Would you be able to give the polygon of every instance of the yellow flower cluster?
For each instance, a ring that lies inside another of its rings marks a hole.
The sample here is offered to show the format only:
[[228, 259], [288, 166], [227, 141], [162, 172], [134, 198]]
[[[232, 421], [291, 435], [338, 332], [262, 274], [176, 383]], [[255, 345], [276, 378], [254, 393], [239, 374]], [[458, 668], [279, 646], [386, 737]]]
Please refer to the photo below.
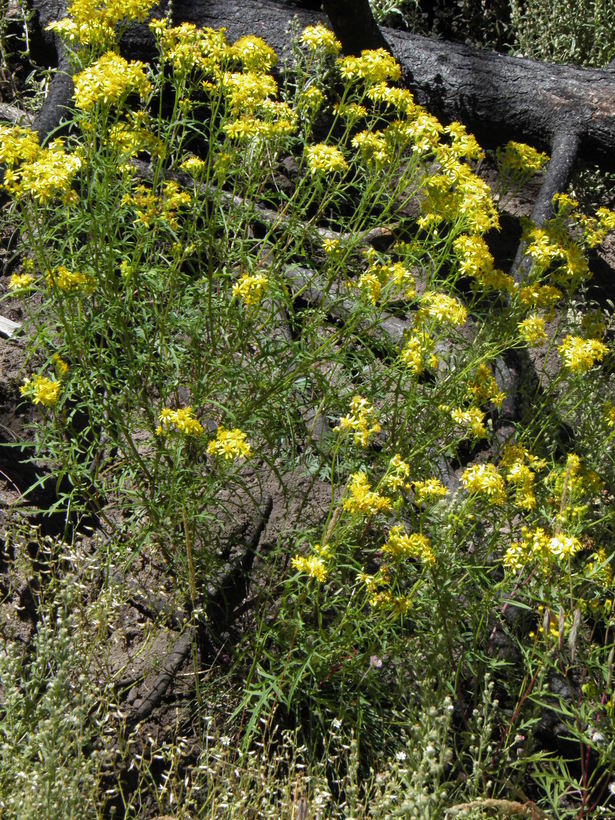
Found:
[[207, 163], [203, 160], [193, 155], [186, 158], [180, 165], [181, 170], [193, 177], [197, 178], [203, 175], [207, 167]]
[[364, 292], [371, 303], [376, 305], [381, 295], [382, 289], [386, 288], [391, 296], [399, 295], [405, 299], [412, 299], [416, 294], [415, 288], [416, 284], [413, 274], [400, 262], [387, 263], [377, 262], [374, 250], [370, 249], [365, 255], [370, 263], [369, 269], [358, 277], [357, 284], [360, 290]]
[[195, 70], [219, 80], [223, 66], [231, 59], [231, 48], [226, 40], [224, 28], [217, 30], [205, 27], [201, 29], [190, 23], [184, 23], [179, 26], [169, 28], [167, 20], [161, 19], [150, 22], [150, 28], [156, 39], [164, 62], [168, 62], [177, 76], [184, 76]]
[[476, 407], [465, 410], [459, 408], [455, 408], [450, 411], [450, 415], [453, 421], [473, 438], [481, 438], [487, 436], [487, 431], [484, 425], [485, 413]]
[[580, 245], [567, 234], [559, 219], [554, 219], [549, 221], [541, 228], [533, 226], [526, 230], [526, 239], [528, 243], [526, 252], [531, 258], [538, 272], [543, 273], [553, 266], [552, 274], [554, 281], [564, 285], [571, 286], [584, 279], [589, 278], [590, 274], [587, 259]]
[[109, 132], [109, 143], [122, 159], [132, 158], [141, 152], [147, 152], [153, 156], [162, 157], [165, 149], [162, 141], [151, 132], [147, 126], [147, 118], [136, 113], [131, 116], [132, 123], [120, 122], [113, 125]]
[[547, 343], [548, 339], [545, 323], [545, 319], [535, 314], [530, 314], [527, 318], [523, 320], [518, 324], [518, 328], [521, 339], [530, 347], [538, 347]]
[[391, 492], [407, 491], [411, 489], [411, 483], [409, 482], [410, 472], [410, 466], [407, 462], [403, 460], [399, 454], [395, 454], [391, 459], [385, 476], [382, 481], [382, 487]]
[[23, 385], [20, 388], [21, 395], [30, 399], [35, 404], [40, 404], [46, 407], [54, 407], [58, 402], [61, 385], [59, 381], [54, 380], [38, 375], [32, 379], [26, 378]]
[[338, 426], [333, 429], [336, 431], [343, 432], [352, 431], [354, 443], [363, 447], [367, 447], [371, 436], [380, 432], [381, 427], [375, 418], [375, 411], [372, 405], [363, 397], [357, 395], [352, 398], [350, 405], [350, 413], [340, 419]]
[[322, 108], [326, 98], [323, 92], [317, 86], [310, 86], [301, 92], [298, 101], [299, 108], [315, 113]]
[[415, 495], [415, 502], [418, 504], [425, 504], [433, 502], [445, 497], [448, 492], [447, 488], [436, 478], [430, 478], [425, 480], [412, 482]]
[[249, 458], [252, 453], [250, 445], [247, 440], [247, 435], [238, 428], [230, 429], [219, 427], [217, 431], [216, 438], [208, 444], [207, 451], [209, 455], [222, 457], [226, 460], [231, 460], [237, 458]]
[[366, 164], [369, 167], [381, 168], [391, 160], [391, 148], [383, 132], [379, 131], [363, 131], [356, 134], [352, 140], [352, 146], [357, 149], [360, 157]]
[[31, 162], [35, 160], [40, 150], [40, 147], [37, 134], [29, 129], [18, 126], [6, 126], [0, 124], [0, 164], [11, 167], [22, 162]]
[[498, 471], [496, 466], [490, 463], [469, 466], [463, 473], [461, 477], [461, 483], [468, 493], [486, 497], [487, 501], [492, 505], [503, 504], [506, 498], [505, 489], [505, 483], [502, 476]]
[[323, 143], [305, 147], [305, 155], [308, 167], [311, 175], [322, 174], [343, 173], [348, 169], [348, 165], [342, 153], [337, 147], [324, 144]]
[[405, 344], [403, 349], [400, 354], [400, 361], [405, 364], [413, 375], [418, 376], [422, 374], [426, 368], [436, 369], [438, 364], [437, 356], [433, 352], [435, 342], [427, 333], [418, 331], [411, 334]]
[[406, 89], [388, 86], [386, 82], [382, 82], [371, 86], [367, 90], [366, 95], [373, 103], [383, 103], [393, 108], [400, 113], [406, 115], [421, 111], [420, 107], [416, 106], [412, 93]]
[[233, 297], [242, 299], [247, 307], [251, 307], [259, 304], [263, 297], [264, 292], [268, 285], [269, 281], [265, 275], [261, 274], [253, 274], [255, 275], [243, 274], [237, 282], [233, 285], [232, 292]]
[[24, 273], [22, 274], [12, 274], [8, 286], [8, 290], [13, 293], [19, 291], [24, 291], [30, 289], [34, 282], [34, 276], [28, 273]]
[[64, 151], [62, 139], [55, 140], [45, 148], [40, 148], [34, 153], [34, 141], [21, 140], [18, 136], [4, 153], [11, 159], [11, 165], [21, 162], [17, 167], [11, 167], [6, 170], [2, 187], [12, 196], [16, 198], [30, 196], [41, 204], [47, 204], [56, 197], [63, 196], [68, 202], [72, 180], [83, 164], [81, 158], [74, 154], [69, 154]]
[[461, 122], [454, 122], [444, 128], [444, 132], [448, 135], [451, 141], [450, 149], [454, 157], [478, 161], [484, 159], [485, 155], [482, 149], [473, 135], [468, 133], [466, 128]]
[[163, 408], [159, 415], [159, 425], [156, 429], [156, 435], [163, 435], [173, 431], [181, 433], [187, 436], [193, 436], [197, 437], [203, 435], [204, 430], [201, 424], [194, 416], [193, 409], [189, 406], [175, 410], [168, 408]]
[[500, 170], [504, 175], [525, 178], [533, 175], [539, 172], [549, 160], [549, 156], [526, 144], [513, 141], [509, 141], [502, 149], [498, 149], [497, 156]]
[[47, 273], [45, 279], [48, 286], [56, 289], [66, 294], [85, 293], [91, 292], [93, 285], [91, 281], [86, 275], [79, 271], [69, 271], [65, 266], [61, 265]]
[[259, 37], [251, 35], [246, 35], [237, 40], [230, 48], [230, 55], [241, 62], [245, 71], [261, 73], [270, 71], [277, 62], [277, 56], [275, 52], [264, 40]]
[[522, 287], [519, 291], [519, 299], [521, 304], [528, 309], [544, 309], [547, 313], [548, 318], [551, 314], [554, 307], [563, 297], [563, 293], [557, 288], [551, 285], [542, 285], [534, 284]]
[[341, 51], [342, 46], [333, 33], [323, 25], [319, 24], [312, 26], [307, 26], [303, 31], [300, 38], [300, 43], [313, 52], [321, 52], [325, 54], [337, 55]]
[[421, 298], [420, 308], [416, 316], [416, 321], [419, 325], [428, 318], [438, 324], [457, 326], [461, 326], [467, 321], [467, 309], [455, 298], [443, 293], [434, 291], [426, 291]]
[[582, 545], [577, 538], [560, 533], [550, 536], [541, 527], [531, 530], [523, 528], [521, 541], [512, 543], [503, 557], [503, 565], [512, 572], [516, 572], [530, 565], [536, 565], [544, 570], [550, 569], [554, 562], [563, 560], [567, 561], [582, 550]]
[[261, 103], [257, 116], [245, 115], [225, 123], [222, 128], [223, 132], [232, 140], [247, 141], [258, 138], [266, 140], [291, 136], [297, 130], [297, 121], [295, 112], [285, 103], [270, 100], [266, 100]]
[[67, 363], [62, 359], [58, 353], [55, 353], [52, 357], [52, 362], [54, 366], [58, 378], [62, 378], [68, 373], [69, 367]]
[[231, 114], [247, 113], [256, 111], [266, 100], [276, 96], [278, 91], [277, 83], [271, 75], [252, 72], [242, 73], [234, 73], [226, 72], [222, 79], [222, 89], [225, 95]]
[[412, 609], [412, 599], [408, 596], [394, 596], [390, 590], [383, 590], [378, 592], [374, 592], [370, 597], [369, 602], [372, 608], [381, 610], [386, 612], [390, 612], [395, 616], [400, 617], [407, 614]]
[[597, 362], [601, 362], [604, 357], [609, 351], [607, 346], [598, 340], [594, 339], [586, 339], [577, 336], [567, 335], [558, 349], [559, 354], [563, 362], [564, 366], [572, 372], [580, 374], [590, 370]]
[[389, 52], [383, 49], [363, 50], [360, 57], [348, 56], [338, 59], [338, 65], [341, 77], [345, 80], [350, 81], [363, 80], [368, 86], [388, 80], [397, 81], [401, 78], [401, 68]]
[[467, 389], [469, 396], [480, 405], [490, 402], [496, 407], [500, 408], [506, 396], [499, 388], [495, 379], [487, 365], [483, 363], [477, 367], [472, 378], [469, 380]]
[[427, 112], [419, 106], [415, 106], [413, 110], [408, 114], [408, 119], [394, 121], [386, 130], [387, 138], [394, 144], [404, 147], [410, 147], [413, 152], [422, 156], [437, 151], [440, 135], [443, 131], [443, 127], [436, 117]]
[[138, 93], [142, 100], [146, 98], [151, 89], [151, 85], [145, 74], [145, 65], [139, 61], [128, 61], [114, 52], [107, 52], [91, 65], [74, 76], [74, 97], [77, 108], [86, 111], [90, 111], [97, 105], [111, 106], [120, 104], [126, 96], [132, 93]]
[[408, 535], [404, 530], [402, 526], [397, 525], [390, 530], [387, 541], [382, 548], [382, 552], [393, 557], [395, 559], [416, 559], [426, 564], [433, 565], [437, 561], [431, 547], [430, 539], [422, 534], [416, 533]]
[[535, 479], [536, 471], [544, 469], [546, 462], [530, 453], [527, 449], [520, 445], [508, 444], [504, 449], [500, 463], [500, 468], [505, 470], [506, 481], [515, 488], [515, 505], [524, 510], [531, 510], [535, 508], [536, 502], [533, 488]]
[[347, 512], [364, 515], [375, 515], [379, 513], [384, 513], [391, 512], [392, 506], [390, 499], [381, 495], [377, 492], [371, 490], [366, 474], [363, 472], [358, 472], [351, 475], [347, 487], [349, 495], [343, 500], [343, 507]]
[[192, 201], [190, 195], [185, 191], [181, 190], [178, 184], [171, 179], [163, 183], [160, 197], [157, 197], [151, 189], [144, 185], [135, 186], [133, 193], [124, 195], [121, 204], [134, 207], [136, 215], [135, 226], [139, 223], [149, 228], [155, 220], [160, 219], [172, 228], [177, 228], [176, 213], [181, 208], [188, 207]]
[[482, 288], [490, 290], [502, 290], [511, 293], [515, 285], [512, 277], [500, 270], [494, 268], [494, 261], [486, 243], [481, 236], [462, 234], [455, 239], [453, 245], [454, 251], [459, 261], [460, 272], [465, 276], [473, 278]]
[[291, 565], [294, 569], [321, 583], [325, 583], [327, 576], [327, 568], [321, 557], [317, 555], [307, 556], [296, 555], [291, 560]]
[[69, 16], [49, 25], [48, 29], [56, 32], [64, 39], [69, 42], [100, 47], [108, 47], [116, 41], [115, 26], [122, 21], [136, 20], [143, 22], [149, 12], [156, 4], [156, 0], [97, 0], [72, 0], [68, 8]]
[[451, 157], [445, 163], [441, 157], [441, 172], [428, 178], [425, 183], [423, 200], [421, 207], [423, 214], [417, 222], [420, 226], [427, 229], [442, 222], [459, 225], [472, 235], [482, 234], [491, 229], [499, 229], [499, 220], [488, 183], [477, 177], [469, 166]]
[[595, 218], [584, 215], [578, 215], [578, 223], [582, 230], [585, 241], [588, 247], [595, 248], [603, 242], [607, 234], [615, 230], [615, 212], [604, 207], [600, 207], [596, 212]]

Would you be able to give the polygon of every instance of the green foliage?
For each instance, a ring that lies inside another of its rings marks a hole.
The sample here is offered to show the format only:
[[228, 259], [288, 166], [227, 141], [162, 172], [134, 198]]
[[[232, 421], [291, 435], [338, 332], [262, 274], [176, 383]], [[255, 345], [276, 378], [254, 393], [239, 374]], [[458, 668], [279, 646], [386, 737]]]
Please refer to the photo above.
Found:
[[[613, 644], [612, 570], [615, 408], [610, 402], [613, 318], [608, 311], [583, 312], [581, 297], [590, 272], [587, 256], [615, 226], [615, 214], [604, 208], [589, 217], [570, 196], [557, 197], [554, 217], [544, 227], [523, 226], [532, 270], [521, 284], [499, 269], [488, 244], [500, 227], [496, 198], [478, 172], [484, 153], [459, 122], [444, 127], [397, 85], [400, 69], [384, 51], [338, 59], [340, 46], [322, 25], [302, 32], [278, 82], [270, 73], [277, 57], [258, 37], [228, 45], [222, 31], [152, 24], [160, 56], [151, 69], [118, 56], [112, 37], [123, 13], [112, 5], [54, 26], [70, 47], [75, 65], [75, 106], [70, 134], [43, 147], [25, 130], [3, 127], [0, 159], [6, 167], [3, 185], [24, 241], [25, 261], [9, 282], [12, 294], [39, 293], [41, 307], [33, 312], [32, 370], [20, 391], [41, 410], [37, 455], [54, 470], [67, 523], [92, 510], [104, 521], [113, 562], [155, 546], [196, 624], [202, 619], [213, 580], [229, 567], [224, 533], [239, 511], [258, 513], [267, 487], [276, 483], [286, 522], [255, 570], [252, 620], [233, 655], [233, 674], [239, 689], [220, 736], [215, 731], [187, 786], [177, 745], [141, 755], [137, 792], [125, 796], [126, 816], [143, 811], [140, 788], [167, 812], [180, 799], [191, 812], [233, 811], [240, 794], [264, 816], [296, 801], [327, 802], [349, 815], [438, 817], [455, 802], [516, 799], [527, 787], [538, 804], [583, 813], [603, 782], [615, 736], [606, 661]], [[545, 703], [592, 758], [574, 791], [564, 785], [565, 755], [545, 758], [537, 730]], [[509, 189], [541, 171], [547, 157], [513, 142], [499, 152], [501, 204]], [[531, 411], [510, 421], [500, 413], [512, 385], [509, 362], [531, 358], [542, 383], [527, 388]], [[575, 698], [553, 696], [555, 678], [564, 680]], [[264, 777], [277, 785], [248, 798], [253, 783]], [[314, 779], [304, 787], [296, 772], [305, 764]], [[169, 775], [161, 786], [154, 772], [161, 759]], [[147, 12], [148, 0], [131, 4], [134, 15]], [[275, 745], [285, 723], [296, 733]]]
[[519, 53], [533, 58], [550, 62], [597, 66], [607, 65], [615, 56], [615, 3], [611, 0], [530, 0], [526, 2], [511, 0], [511, 24], [515, 37], [515, 50]]

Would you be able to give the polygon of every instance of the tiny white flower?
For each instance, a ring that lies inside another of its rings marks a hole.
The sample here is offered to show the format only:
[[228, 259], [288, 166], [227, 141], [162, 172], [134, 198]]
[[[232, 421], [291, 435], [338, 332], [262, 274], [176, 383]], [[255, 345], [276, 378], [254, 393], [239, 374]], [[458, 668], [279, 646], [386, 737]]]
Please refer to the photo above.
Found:
[[396, 753], [396, 759], [400, 762], [401, 762], [405, 761], [407, 756], [405, 751], [401, 750]]

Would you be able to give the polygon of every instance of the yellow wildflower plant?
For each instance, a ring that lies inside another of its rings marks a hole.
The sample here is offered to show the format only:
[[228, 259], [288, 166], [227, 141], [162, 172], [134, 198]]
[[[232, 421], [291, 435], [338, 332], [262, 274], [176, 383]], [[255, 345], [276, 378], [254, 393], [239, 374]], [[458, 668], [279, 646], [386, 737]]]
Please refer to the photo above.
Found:
[[363, 131], [356, 134], [352, 140], [352, 146], [357, 149], [358, 154], [361, 160], [369, 167], [382, 167], [386, 164], [391, 161], [392, 156], [391, 151], [391, 147], [382, 131]]
[[31, 162], [35, 160], [40, 150], [40, 146], [37, 134], [31, 130], [17, 126], [6, 126], [0, 124], [0, 164], [4, 165], [10, 168], [23, 162]]
[[409, 463], [403, 460], [399, 454], [395, 454], [390, 460], [386, 473], [381, 483], [383, 488], [391, 492], [408, 491], [412, 488], [409, 480], [411, 471]]
[[307, 556], [296, 555], [291, 560], [291, 566], [296, 570], [321, 583], [325, 582], [327, 578], [327, 568], [322, 558], [317, 555]]
[[496, 408], [500, 408], [506, 396], [499, 388], [495, 378], [486, 364], [482, 363], [476, 368], [472, 377], [469, 381], [467, 389], [468, 396], [478, 404], [481, 405], [491, 402]]
[[533, 530], [522, 528], [522, 540], [518, 542], [513, 542], [503, 557], [503, 563], [505, 568], [513, 572], [535, 566], [544, 571], [550, 571], [554, 564], [570, 559], [583, 549], [581, 542], [576, 537], [559, 533], [549, 536], [544, 529], [538, 527]]
[[300, 43], [312, 52], [321, 52], [325, 54], [338, 55], [342, 49], [342, 44], [338, 41], [333, 32], [328, 29], [322, 24], [318, 24], [313, 26], [308, 26], [304, 28], [300, 36]]
[[570, 372], [577, 374], [583, 374], [602, 361], [609, 351], [608, 347], [603, 343], [596, 339], [585, 339], [581, 337], [571, 335], [567, 335], [563, 340], [561, 345], [557, 349], [564, 365]]
[[348, 512], [355, 514], [368, 515], [372, 516], [381, 513], [387, 513], [392, 511], [392, 504], [389, 498], [371, 490], [366, 474], [363, 472], [358, 472], [351, 475], [347, 487], [347, 496], [343, 502], [343, 509]]
[[204, 434], [204, 429], [200, 423], [194, 416], [193, 409], [189, 406], [175, 410], [168, 408], [164, 408], [160, 411], [159, 418], [159, 425], [156, 429], [156, 435], [161, 436], [173, 432], [178, 432], [184, 435], [198, 437]]
[[23, 385], [20, 388], [20, 394], [25, 397], [30, 399], [34, 404], [40, 404], [46, 407], [54, 407], [57, 403], [59, 399], [61, 384], [59, 381], [39, 375], [37, 375], [32, 378], [26, 378]]
[[513, 141], [509, 141], [504, 147], [497, 150], [497, 156], [500, 172], [507, 176], [524, 179], [539, 173], [549, 161], [549, 156], [526, 144]]
[[375, 411], [372, 405], [363, 397], [356, 395], [351, 400], [349, 414], [341, 418], [338, 425], [334, 430], [343, 433], [350, 430], [353, 434], [353, 439], [354, 443], [364, 448], [368, 446], [369, 441], [372, 436], [380, 432], [381, 427], [375, 417]]
[[412, 599], [408, 596], [398, 595], [394, 595], [388, 590], [372, 593], [369, 599], [369, 603], [372, 608], [385, 612], [389, 612], [396, 617], [400, 617], [407, 614], [412, 609]]
[[308, 168], [311, 175], [322, 175], [338, 173], [344, 173], [348, 168], [348, 164], [339, 148], [321, 143], [305, 147], [305, 156]]
[[420, 505], [432, 503], [446, 497], [448, 493], [447, 488], [436, 478], [428, 478], [430, 479], [415, 481], [413, 483], [413, 488], [415, 496], [415, 502]]
[[463, 486], [469, 494], [479, 496], [484, 496], [490, 505], [499, 505], [504, 503], [506, 499], [505, 486], [504, 479], [494, 464], [488, 463], [469, 466], [463, 473], [461, 477], [461, 482]]
[[64, 152], [63, 140], [57, 139], [44, 148], [39, 150], [31, 161], [25, 161], [16, 168], [9, 168], [5, 171], [4, 182], [0, 187], [5, 189], [14, 198], [30, 197], [40, 204], [47, 204], [60, 197], [68, 198], [73, 179], [82, 166], [82, 159], [77, 155]]
[[415, 533], [409, 535], [404, 530], [402, 526], [396, 524], [389, 532], [387, 540], [382, 549], [383, 554], [392, 556], [395, 560], [406, 559], [416, 559], [426, 564], [431, 565], [436, 564], [436, 559], [431, 547], [431, 542], [429, 538], [423, 534]]
[[98, 105], [108, 106], [119, 105], [129, 94], [136, 93], [141, 99], [145, 99], [151, 90], [151, 84], [147, 78], [145, 70], [145, 64], [139, 61], [128, 61], [114, 52], [107, 52], [91, 65], [75, 75], [74, 80], [75, 91], [74, 96], [76, 107], [85, 111], [91, 111]]
[[258, 305], [262, 300], [264, 293], [268, 286], [269, 278], [262, 274], [245, 274], [233, 285], [232, 292], [233, 297], [242, 300], [248, 308]]
[[70, 271], [65, 266], [61, 265], [46, 274], [45, 280], [47, 285], [65, 294], [88, 293], [93, 290], [93, 284], [90, 278], [80, 271]]
[[17, 273], [11, 275], [8, 285], [8, 289], [10, 293], [22, 292], [30, 290], [33, 285], [35, 280], [34, 276], [28, 273], [16, 274]]
[[230, 48], [230, 55], [241, 62], [245, 71], [259, 73], [265, 73], [270, 71], [277, 62], [277, 56], [275, 52], [262, 38], [252, 35], [247, 35], [238, 39]]
[[563, 297], [562, 291], [552, 285], [544, 285], [535, 284], [523, 286], [518, 293], [520, 304], [527, 309], [541, 309], [546, 311], [548, 319], [551, 315], [554, 307]]
[[231, 460], [241, 458], [249, 458], [252, 454], [251, 447], [244, 432], [237, 428], [229, 429], [219, 427], [217, 431], [216, 438], [208, 444], [207, 451], [209, 455], [222, 457], [226, 460]]
[[392, 55], [384, 49], [364, 50], [359, 57], [353, 56], [348, 56], [338, 59], [337, 63], [341, 77], [347, 81], [354, 81], [363, 80], [367, 86], [389, 80], [398, 81], [401, 77], [401, 68]]
[[[199, 28], [190, 23], [184, 23], [176, 27], [169, 27], [165, 19], [150, 22], [150, 29], [157, 41], [163, 60], [171, 65], [174, 73], [181, 77], [195, 71], [213, 78], [218, 81], [231, 56], [231, 49], [225, 37], [225, 29]], [[218, 88], [217, 81], [214, 88]]]
[[473, 135], [468, 133], [466, 128], [461, 122], [454, 122], [444, 128], [444, 133], [451, 139], [451, 150], [454, 157], [478, 161], [482, 160], [485, 156], [484, 152]]
[[135, 20], [143, 23], [151, 9], [156, 5], [156, 0], [107, 0], [103, 3], [98, 0], [72, 0], [67, 9], [68, 16], [49, 25], [48, 30], [54, 31], [67, 42], [100, 47], [108, 47], [116, 42], [115, 26], [123, 21]]
[[56, 374], [59, 379], [63, 378], [68, 372], [69, 368], [68, 364], [64, 361], [58, 353], [54, 353], [51, 360], [55, 370]]
[[548, 342], [548, 337], [545, 324], [545, 319], [535, 314], [530, 314], [527, 318], [521, 321], [518, 325], [519, 334], [523, 342], [530, 347], [538, 347], [542, 346]]
[[231, 113], [244, 115], [255, 111], [269, 99], [276, 96], [278, 92], [278, 86], [276, 81], [270, 74], [258, 74], [254, 72], [238, 73], [226, 72], [222, 79], [222, 88]]
[[422, 109], [416, 105], [412, 93], [407, 89], [389, 86], [385, 81], [371, 86], [367, 89], [366, 95], [372, 102], [377, 103], [385, 104], [393, 108], [401, 114], [408, 116]]
[[467, 319], [467, 309], [456, 298], [440, 292], [432, 291], [427, 291], [422, 296], [420, 302], [420, 308], [417, 313], [416, 320], [417, 324], [421, 324], [427, 317], [436, 323], [444, 325], [448, 324], [458, 327], [464, 325]]
[[421, 375], [427, 368], [436, 369], [438, 364], [437, 356], [433, 352], [435, 345], [434, 341], [426, 332], [413, 332], [407, 340], [400, 354], [400, 360], [410, 371], [415, 376]]
[[487, 433], [484, 423], [485, 417], [485, 413], [476, 407], [465, 410], [461, 408], [455, 408], [449, 411], [452, 419], [462, 430], [473, 438], [479, 438], [486, 437]]

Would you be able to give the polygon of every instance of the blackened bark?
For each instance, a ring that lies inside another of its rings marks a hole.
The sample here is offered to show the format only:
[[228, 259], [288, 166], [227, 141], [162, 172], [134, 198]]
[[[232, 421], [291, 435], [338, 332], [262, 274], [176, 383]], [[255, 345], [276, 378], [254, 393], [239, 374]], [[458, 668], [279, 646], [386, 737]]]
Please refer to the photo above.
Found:
[[390, 47], [384, 37], [373, 16], [368, 0], [323, 0], [323, 7], [330, 21], [336, 36], [342, 44], [344, 53], [350, 55], [359, 55], [362, 50], [383, 48], [390, 51]]

